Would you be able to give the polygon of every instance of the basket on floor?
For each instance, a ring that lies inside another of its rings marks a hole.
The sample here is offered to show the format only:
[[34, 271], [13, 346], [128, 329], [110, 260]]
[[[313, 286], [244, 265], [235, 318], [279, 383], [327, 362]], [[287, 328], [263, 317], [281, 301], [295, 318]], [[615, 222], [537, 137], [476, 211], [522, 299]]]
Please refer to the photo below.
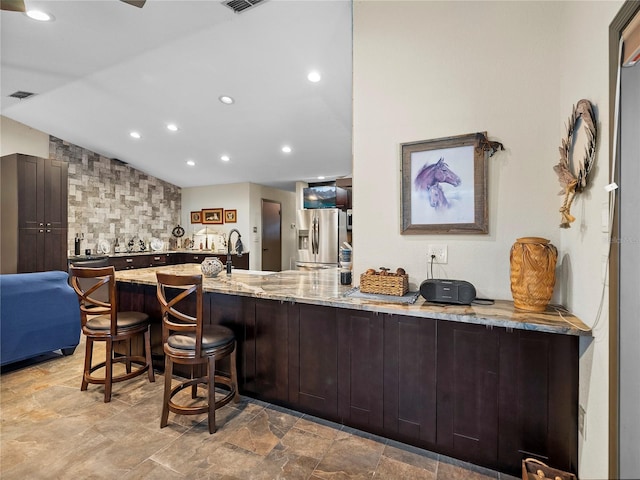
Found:
[[360, 292], [367, 293], [388, 295], [403, 296], [408, 290], [408, 275], [404, 274], [400, 275], [396, 274], [388, 274], [384, 275], [380, 274], [371, 274], [363, 273], [360, 277]]
[[522, 480], [577, 480], [576, 476], [572, 473], [553, 468], [548, 466], [543, 462], [533, 458], [527, 458], [522, 460]]

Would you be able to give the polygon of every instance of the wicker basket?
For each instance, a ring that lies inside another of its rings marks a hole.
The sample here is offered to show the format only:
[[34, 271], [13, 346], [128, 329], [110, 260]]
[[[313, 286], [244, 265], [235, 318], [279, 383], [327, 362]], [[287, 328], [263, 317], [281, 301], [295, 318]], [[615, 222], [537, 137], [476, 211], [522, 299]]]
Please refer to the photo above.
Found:
[[374, 274], [361, 274], [360, 279], [360, 291], [364, 293], [381, 294], [388, 295], [403, 296], [408, 290], [408, 274], [401, 275], [393, 274], [386, 275]]
[[522, 460], [522, 480], [576, 480], [576, 476], [572, 473], [553, 468], [538, 460], [533, 458], [527, 458]]

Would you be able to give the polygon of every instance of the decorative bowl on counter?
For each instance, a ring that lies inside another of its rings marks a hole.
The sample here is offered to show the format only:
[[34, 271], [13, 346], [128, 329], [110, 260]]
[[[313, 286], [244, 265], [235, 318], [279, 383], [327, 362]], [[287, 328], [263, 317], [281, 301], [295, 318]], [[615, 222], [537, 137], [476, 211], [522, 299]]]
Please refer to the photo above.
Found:
[[214, 277], [218, 275], [224, 268], [223, 263], [216, 257], [206, 257], [201, 265], [201, 271], [205, 277]]

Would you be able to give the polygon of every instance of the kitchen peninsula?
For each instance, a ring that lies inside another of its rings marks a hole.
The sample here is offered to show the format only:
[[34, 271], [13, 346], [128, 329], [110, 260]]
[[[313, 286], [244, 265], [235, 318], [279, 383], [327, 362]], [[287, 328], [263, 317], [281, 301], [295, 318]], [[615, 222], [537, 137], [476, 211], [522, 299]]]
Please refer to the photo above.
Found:
[[[350, 288], [339, 285], [336, 269], [313, 271], [266, 272], [235, 270], [229, 277], [223, 273], [214, 278], [205, 278], [205, 322], [224, 324], [233, 330], [238, 340], [239, 381], [241, 393], [457, 458], [517, 475], [522, 457], [533, 456], [561, 469], [577, 473], [578, 367], [578, 335], [589, 335], [588, 327], [572, 315], [551, 309], [539, 314], [516, 311], [510, 301], [499, 301], [489, 306], [440, 306], [426, 303], [421, 297], [412, 305], [379, 302], [343, 296]], [[116, 272], [120, 308], [146, 311], [155, 321], [152, 333], [154, 364], [162, 368], [160, 309], [156, 297], [156, 270], [199, 274], [199, 264], [187, 264]]]

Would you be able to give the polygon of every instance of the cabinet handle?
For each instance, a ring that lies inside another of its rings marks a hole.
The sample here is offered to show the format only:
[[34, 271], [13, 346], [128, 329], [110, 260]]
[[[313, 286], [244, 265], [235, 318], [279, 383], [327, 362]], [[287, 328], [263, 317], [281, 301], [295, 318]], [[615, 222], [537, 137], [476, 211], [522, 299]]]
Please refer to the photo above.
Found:
[[49, 222], [45, 225], [50, 226], [51, 226], [51, 223]]
[[39, 233], [44, 233], [44, 231], [45, 230], [41, 229], [40, 228]]
[[51, 229], [47, 229], [46, 232], [47, 233], [51, 233]]
[[154, 257], [154, 260], [160, 260], [160, 257]]
[[194, 256], [193, 258], [194, 260], [198, 260], [199, 258], [199, 256]]
[[133, 262], [133, 259], [129, 258], [125, 260], [127, 261], [125, 262], [129, 262], [129, 263]]
[[39, 222], [39, 226], [42, 227], [45, 225], [41, 222], [40, 224]]

